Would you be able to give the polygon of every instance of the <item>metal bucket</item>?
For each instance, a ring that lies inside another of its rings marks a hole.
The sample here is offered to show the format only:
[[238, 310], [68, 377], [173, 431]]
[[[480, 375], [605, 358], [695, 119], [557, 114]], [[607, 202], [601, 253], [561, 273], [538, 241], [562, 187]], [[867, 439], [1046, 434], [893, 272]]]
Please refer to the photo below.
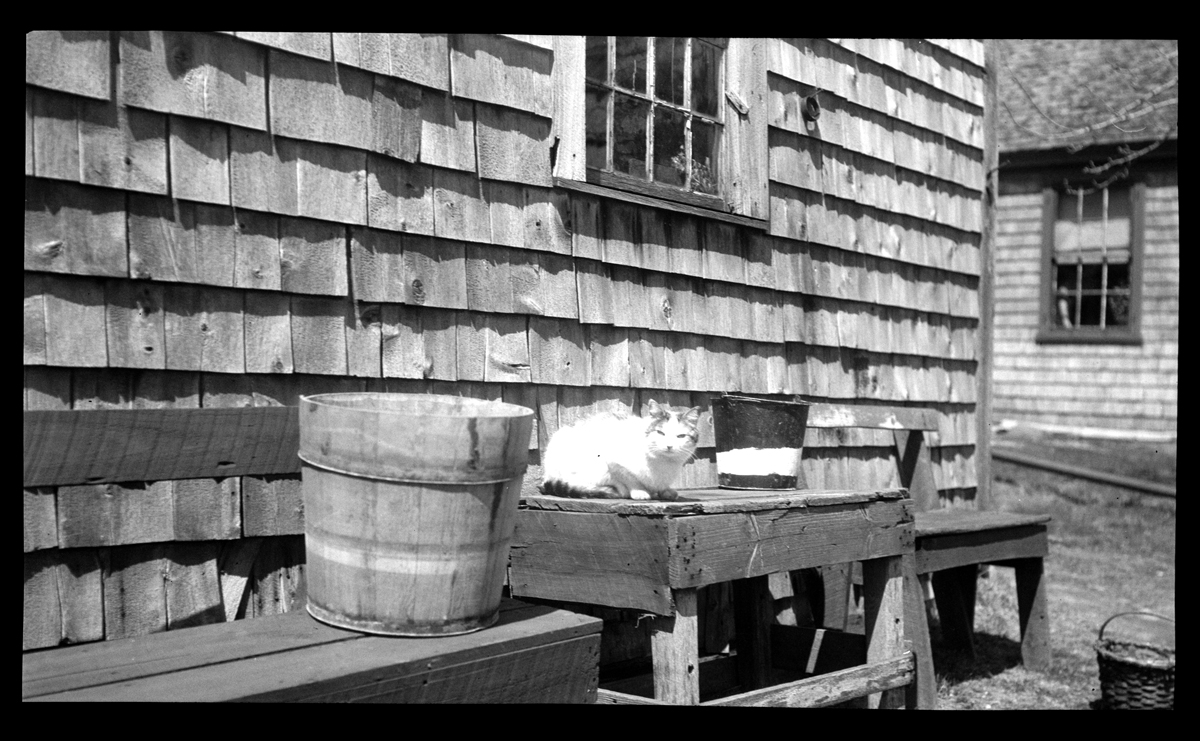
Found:
[[527, 456], [533, 417], [532, 410], [515, 405], [449, 396], [375, 393], [335, 393], [301, 397], [299, 417], [307, 559], [306, 571], [309, 614], [331, 625], [371, 633], [406, 636], [451, 635], [487, 628], [498, 619], [498, 611]]
[[808, 402], [768, 400], [726, 394], [712, 403], [719, 487], [735, 489], [797, 489], [800, 479], [800, 465], [809, 407]]

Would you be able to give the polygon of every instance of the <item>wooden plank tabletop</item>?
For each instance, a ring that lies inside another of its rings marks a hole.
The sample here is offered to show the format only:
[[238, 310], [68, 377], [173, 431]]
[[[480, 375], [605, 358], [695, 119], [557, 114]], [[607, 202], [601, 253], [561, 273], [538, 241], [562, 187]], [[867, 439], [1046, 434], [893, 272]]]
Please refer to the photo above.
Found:
[[746, 512], [813, 507], [895, 500], [907, 497], [906, 489], [892, 489], [854, 491], [842, 490], [818, 491], [806, 490], [740, 490], [713, 488], [679, 490], [679, 499], [672, 501], [650, 500], [569, 498], [543, 495], [532, 495], [521, 498], [521, 506], [527, 509], [656, 516], [668, 516]]
[[[563, 610], [504, 599], [499, 622], [490, 628], [465, 635], [425, 638], [373, 636], [323, 625], [302, 611], [133, 638], [23, 654], [23, 700], [134, 701], [323, 700], [369, 699], [390, 693], [413, 692], [410, 680], [492, 656], [514, 656], [552, 644], [572, 645], [579, 638], [599, 633], [602, 623], [599, 619]], [[504, 682], [480, 682], [478, 693], [495, 692]]]
[[971, 533], [980, 531], [1040, 524], [1049, 522], [1052, 518], [1047, 514], [1025, 514], [996, 511], [985, 511], [961, 509], [939, 509], [916, 513], [915, 518], [916, 533], [918, 538], [959, 533]]

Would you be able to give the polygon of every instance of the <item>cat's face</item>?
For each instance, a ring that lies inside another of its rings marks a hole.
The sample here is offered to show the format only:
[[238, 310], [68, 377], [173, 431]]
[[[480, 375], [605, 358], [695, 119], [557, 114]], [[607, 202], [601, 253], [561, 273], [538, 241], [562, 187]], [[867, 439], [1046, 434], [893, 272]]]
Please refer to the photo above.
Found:
[[647, 406], [650, 422], [646, 431], [647, 452], [652, 456], [686, 460], [694, 454], [698, 440], [698, 421], [700, 412], [699, 407], [694, 407], [684, 412], [672, 411], [650, 399]]

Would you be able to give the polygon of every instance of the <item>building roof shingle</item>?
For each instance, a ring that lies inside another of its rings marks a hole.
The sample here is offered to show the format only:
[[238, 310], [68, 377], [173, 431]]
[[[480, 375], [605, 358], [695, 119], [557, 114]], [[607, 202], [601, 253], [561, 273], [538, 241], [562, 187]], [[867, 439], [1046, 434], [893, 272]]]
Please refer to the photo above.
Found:
[[1177, 138], [1178, 104], [1178, 40], [1044, 39], [1007, 39], [998, 41], [998, 140], [1001, 151], [1041, 150], [1066, 147], [1153, 141], [1169, 133], [1169, 138]]

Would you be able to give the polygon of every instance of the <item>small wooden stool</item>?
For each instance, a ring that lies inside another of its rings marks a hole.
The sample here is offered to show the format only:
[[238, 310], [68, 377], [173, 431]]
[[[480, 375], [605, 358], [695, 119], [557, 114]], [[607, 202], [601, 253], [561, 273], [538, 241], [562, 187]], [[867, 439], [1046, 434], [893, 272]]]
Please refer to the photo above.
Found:
[[1048, 554], [1047, 515], [1031, 515], [994, 511], [943, 509], [916, 513], [916, 568], [918, 573], [930, 575], [945, 642], [974, 656], [973, 627], [978, 564], [1012, 566], [1015, 570], [1023, 665], [1030, 670], [1044, 671], [1050, 666], [1050, 635], [1045, 582], [1043, 578], [1043, 560]]
[[[717, 700], [712, 704], [831, 704], [866, 695], [870, 706], [914, 705], [914, 694], [905, 691], [914, 681], [916, 662], [905, 641], [904, 558], [912, 558], [914, 540], [912, 504], [903, 489], [855, 492], [699, 490], [682, 490], [678, 501], [640, 501], [530, 496], [521, 502], [510, 553], [510, 586], [514, 596], [640, 610], [655, 615], [651, 635], [654, 699], [673, 704], [699, 704], [700, 693], [697, 588], [732, 581], [734, 592], [737, 677], [742, 693]], [[849, 561], [863, 562], [866, 665], [770, 687], [773, 608], [767, 596], [769, 574]], [[601, 690], [601, 700], [639, 702], [645, 699]]]

